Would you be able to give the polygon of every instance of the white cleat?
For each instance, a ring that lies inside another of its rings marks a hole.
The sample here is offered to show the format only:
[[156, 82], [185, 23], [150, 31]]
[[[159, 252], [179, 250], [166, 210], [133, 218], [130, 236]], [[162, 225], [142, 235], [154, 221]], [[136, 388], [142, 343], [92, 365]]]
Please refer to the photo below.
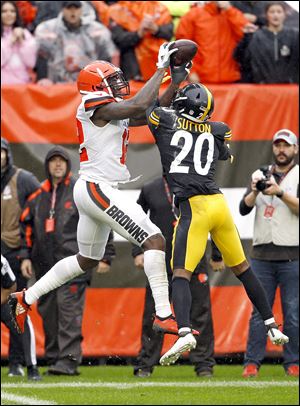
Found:
[[171, 348], [171, 349], [164, 354], [160, 359], [160, 364], [164, 366], [169, 365], [175, 363], [180, 356], [180, 355], [186, 351], [189, 351], [195, 348], [197, 343], [192, 333], [188, 333], [188, 334], [182, 337], [179, 337], [178, 339]]
[[281, 345], [285, 344], [289, 342], [289, 337], [285, 335], [276, 327], [272, 325], [270, 326], [268, 326], [268, 333], [267, 333], [272, 343], [276, 345]]

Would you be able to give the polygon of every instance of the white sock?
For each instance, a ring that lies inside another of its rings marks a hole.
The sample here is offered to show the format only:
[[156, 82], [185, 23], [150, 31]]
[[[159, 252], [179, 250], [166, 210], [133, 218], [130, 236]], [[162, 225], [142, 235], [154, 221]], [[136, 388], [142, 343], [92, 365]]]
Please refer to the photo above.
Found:
[[156, 315], [163, 318], [168, 316], [172, 314], [172, 312], [169, 300], [168, 280], [167, 275], [165, 261], [165, 252], [158, 250], [147, 250], [144, 254], [144, 270], [149, 282], [154, 300], [155, 304]]
[[43, 295], [51, 291], [77, 276], [85, 272], [80, 268], [76, 255], [74, 255], [63, 259], [56, 263], [47, 273], [25, 292], [25, 300], [28, 305], [32, 304], [36, 301]]

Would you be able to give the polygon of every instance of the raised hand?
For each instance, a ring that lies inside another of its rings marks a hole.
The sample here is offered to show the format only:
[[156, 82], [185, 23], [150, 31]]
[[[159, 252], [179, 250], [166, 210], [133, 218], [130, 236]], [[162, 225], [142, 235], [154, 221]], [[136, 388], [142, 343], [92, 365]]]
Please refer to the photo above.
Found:
[[179, 49], [177, 48], [173, 48], [175, 49], [170, 50], [170, 46], [175, 43], [173, 42], [175, 41], [167, 43], [168, 42], [166, 42], [161, 45], [159, 50], [158, 57], [158, 61], [156, 64], [157, 68], [160, 69], [165, 69], [169, 67], [170, 65], [170, 56]]
[[190, 61], [185, 64], [177, 66], [175, 65], [170, 67], [172, 82], [175, 84], [179, 84], [185, 80], [189, 74], [192, 66], [192, 62]]

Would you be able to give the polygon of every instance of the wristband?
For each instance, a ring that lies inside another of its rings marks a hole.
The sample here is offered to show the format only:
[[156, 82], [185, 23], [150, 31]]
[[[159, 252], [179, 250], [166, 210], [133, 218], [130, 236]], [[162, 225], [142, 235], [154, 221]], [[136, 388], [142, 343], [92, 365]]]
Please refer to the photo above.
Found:
[[275, 195], [279, 198], [282, 198], [284, 193], [284, 192], [281, 188], [281, 191]]

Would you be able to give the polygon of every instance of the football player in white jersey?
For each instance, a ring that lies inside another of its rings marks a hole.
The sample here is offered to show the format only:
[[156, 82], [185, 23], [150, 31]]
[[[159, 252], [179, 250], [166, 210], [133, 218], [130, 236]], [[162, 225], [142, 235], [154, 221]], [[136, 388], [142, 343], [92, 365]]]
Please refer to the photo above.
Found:
[[[22, 333], [25, 318], [30, 306], [41, 296], [58, 287], [96, 265], [103, 256], [106, 244], [111, 228], [128, 240], [144, 248], [144, 269], [149, 281], [155, 302], [156, 316], [153, 326], [158, 330], [173, 334], [178, 334], [177, 324], [173, 316], [168, 297], [168, 283], [165, 265], [165, 241], [159, 228], [154, 225], [136, 202], [127, 200], [117, 188], [119, 182], [129, 181], [130, 175], [125, 163], [128, 140], [128, 126], [146, 125], [146, 109], [157, 99], [159, 88], [164, 77], [165, 71], [170, 66], [170, 55], [178, 49], [170, 49], [171, 43], [165, 43], [160, 47], [156, 72], [153, 76], [135, 96], [125, 101], [122, 97], [129, 94], [129, 86], [120, 69], [105, 61], [97, 61], [85, 67], [79, 74], [77, 82], [78, 89], [83, 96], [76, 116], [80, 148], [80, 176], [74, 188], [74, 197], [79, 213], [79, 220], [77, 234], [79, 253], [61, 260], [52, 267], [48, 273], [27, 290], [12, 294], [9, 301], [14, 322], [18, 331]], [[179, 80], [173, 80], [160, 99], [161, 106], [169, 105], [181, 81], [185, 78], [189, 71], [184, 68], [179, 75]]]

